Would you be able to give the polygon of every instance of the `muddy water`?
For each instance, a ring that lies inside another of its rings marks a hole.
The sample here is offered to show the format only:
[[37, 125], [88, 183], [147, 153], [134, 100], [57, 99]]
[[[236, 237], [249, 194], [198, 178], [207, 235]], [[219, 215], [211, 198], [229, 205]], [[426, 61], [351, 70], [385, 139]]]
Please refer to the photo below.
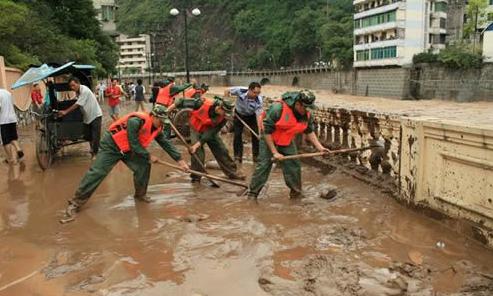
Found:
[[[85, 145], [67, 150], [64, 158], [57, 161], [52, 169], [42, 172], [34, 161], [31, 131], [22, 130], [27, 155], [21, 180], [9, 181], [6, 166], [2, 167], [3, 176], [0, 181], [0, 295], [493, 295], [493, 253], [471, 240], [446, 228], [438, 222], [408, 209], [371, 187], [337, 172], [323, 176], [317, 168], [303, 166], [304, 183], [307, 198], [301, 201], [290, 201], [279, 170], [274, 173], [267, 197], [255, 203], [236, 196], [237, 188], [226, 184], [220, 189], [190, 184], [188, 176], [154, 165], [149, 194], [156, 202], [149, 204], [135, 203], [132, 197], [132, 175], [123, 164], [118, 164], [73, 223], [62, 226], [56, 221], [89, 164]], [[329, 201], [318, 198], [318, 194], [329, 186], [337, 186], [339, 195]], [[242, 169], [251, 172], [251, 163], [247, 162]], [[437, 242], [443, 242], [444, 248], [437, 247]], [[156, 154], [164, 157], [163, 153], [156, 150]]]
[[[317, 89], [313, 91], [317, 98], [317, 105], [334, 108], [343, 108], [349, 110], [356, 110], [376, 113], [391, 114], [399, 116], [414, 117], [428, 117], [443, 120], [450, 120], [462, 123], [468, 126], [474, 126], [492, 128], [491, 118], [493, 117], [493, 102], [480, 101], [476, 102], [457, 102], [441, 100], [401, 100], [377, 97], [357, 96], [345, 94], [335, 94], [328, 90]], [[266, 85], [262, 87], [262, 95], [273, 98], [278, 97], [283, 93], [287, 91], [299, 90], [301, 88], [277, 85]], [[227, 87], [212, 87], [209, 92], [212, 94], [222, 95]]]

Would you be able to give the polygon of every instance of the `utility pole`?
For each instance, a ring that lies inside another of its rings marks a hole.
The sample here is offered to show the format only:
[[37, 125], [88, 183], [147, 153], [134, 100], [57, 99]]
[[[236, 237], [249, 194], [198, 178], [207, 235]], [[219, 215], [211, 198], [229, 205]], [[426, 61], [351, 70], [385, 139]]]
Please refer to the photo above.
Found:
[[[188, 32], [188, 18], [187, 14], [189, 13], [188, 1], [187, 3], [187, 7], [183, 8], [184, 21], [185, 37], [185, 61], [186, 75], [187, 83], [191, 82], [190, 81], [189, 59], [189, 53]], [[197, 8], [196, 8], [191, 11], [191, 14], [195, 16], [199, 16], [202, 12]], [[174, 8], [170, 10], [170, 14], [173, 16], [177, 16], [180, 12], [178, 9]]]

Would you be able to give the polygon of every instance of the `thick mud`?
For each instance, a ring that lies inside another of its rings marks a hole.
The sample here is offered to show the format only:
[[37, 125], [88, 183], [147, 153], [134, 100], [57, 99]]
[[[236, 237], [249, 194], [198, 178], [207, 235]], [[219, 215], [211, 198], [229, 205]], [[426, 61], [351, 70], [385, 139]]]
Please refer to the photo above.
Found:
[[[156, 165], [153, 169], [149, 195], [156, 201], [151, 204], [135, 203], [133, 199], [132, 177], [130, 171], [122, 164], [117, 165], [74, 222], [64, 225], [58, 223], [67, 200], [73, 193], [90, 162], [86, 145], [67, 149], [63, 158], [57, 160], [51, 169], [42, 172], [34, 161], [33, 132], [23, 129], [21, 133], [27, 156], [20, 180], [11, 180], [4, 164], [0, 184], [0, 295], [284, 295], [493, 295], [493, 253], [475, 241], [449, 229], [438, 221], [406, 208], [378, 190], [339, 171], [303, 165], [303, 179], [307, 198], [299, 201], [289, 200], [280, 169], [274, 172], [268, 194], [256, 203], [235, 195], [241, 188], [225, 184], [218, 189], [190, 183], [187, 175]], [[248, 174], [253, 167], [248, 160], [241, 168]], [[156, 154], [164, 158], [165, 154], [153, 147]]]

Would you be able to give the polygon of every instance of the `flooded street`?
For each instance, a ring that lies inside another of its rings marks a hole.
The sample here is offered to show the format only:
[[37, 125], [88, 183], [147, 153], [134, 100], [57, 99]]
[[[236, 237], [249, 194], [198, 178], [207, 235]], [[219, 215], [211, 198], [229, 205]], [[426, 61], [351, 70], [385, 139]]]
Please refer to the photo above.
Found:
[[[274, 171], [267, 197], [254, 202], [236, 194], [241, 188], [224, 184], [218, 189], [190, 183], [188, 175], [157, 165], [153, 166], [149, 196], [155, 201], [150, 204], [134, 203], [132, 175], [122, 162], [118, 164], [86, 205], [73, 223], [62, 225], [57, 221], [90, 163], [87, 144], [65, 149], [65, 157], [57, 159], [52, 168], [43, 173], [35, 161], [33, 132], [23, 128], [20, 132], [26, 155], [25, 166], [20, 180], [12, 181], [7, 175], [7, 166], [3, 165], [0, 189], [0, 295], [215, 295], [493, 295], [493, 252], [475, 241], [444, 226], [441, 222], [406, 208], [384, 193], [337, 170], [329, 174], [307, 164], [303, 164], [303, 180], [307, 198], [301, 201], [291, 201], [280, 170]], [[330, 188], [338, 190], [336, 197], [329, 200], [320, 198], [320, 193]], [[249, 176], [252, 169], [252, 161], [246, 161], [241, 169]], [[169, 159], [163, 152], [154, 147], [155, 155]]]

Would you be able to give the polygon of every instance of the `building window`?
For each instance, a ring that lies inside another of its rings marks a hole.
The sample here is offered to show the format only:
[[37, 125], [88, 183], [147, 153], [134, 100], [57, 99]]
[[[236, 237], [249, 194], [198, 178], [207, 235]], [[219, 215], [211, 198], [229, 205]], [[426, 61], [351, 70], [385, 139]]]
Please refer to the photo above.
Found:
[[445, 29], [446, 27], [446, 18], [440, 18], [440, 28]]
[[361, 50], [356, 52], [356, 61], [364, 61], [369, 60], [369, 50]]
[[396, 21], [396, 10], [388, 12], [379, 14], [355, 20], [355, 28], [361, 28], [373, 26], [385, 23], [392, 22]]
[[445, 2], [436, 2], [434, 6], [435, 6], [435, 10], [433, 11], [438, 12], [447, 12], [447, 3]]
[[354, 23], [354, 28], [357, 29], [361, 27], [361, 23], [359, 18], [358, 20], [355, 20]]
[[371, 59], [373, 60], [382, 59], [393, 58], [397, 57], [397, 51], [396, 46], [388, 46], [390, 47], [376, 48], [372, 49], [371, 52]]
[[103, 5], [101, 6], [102, 20], [107, 22], [110, 21], [114, 21], [114, 15], [113, 6]]

